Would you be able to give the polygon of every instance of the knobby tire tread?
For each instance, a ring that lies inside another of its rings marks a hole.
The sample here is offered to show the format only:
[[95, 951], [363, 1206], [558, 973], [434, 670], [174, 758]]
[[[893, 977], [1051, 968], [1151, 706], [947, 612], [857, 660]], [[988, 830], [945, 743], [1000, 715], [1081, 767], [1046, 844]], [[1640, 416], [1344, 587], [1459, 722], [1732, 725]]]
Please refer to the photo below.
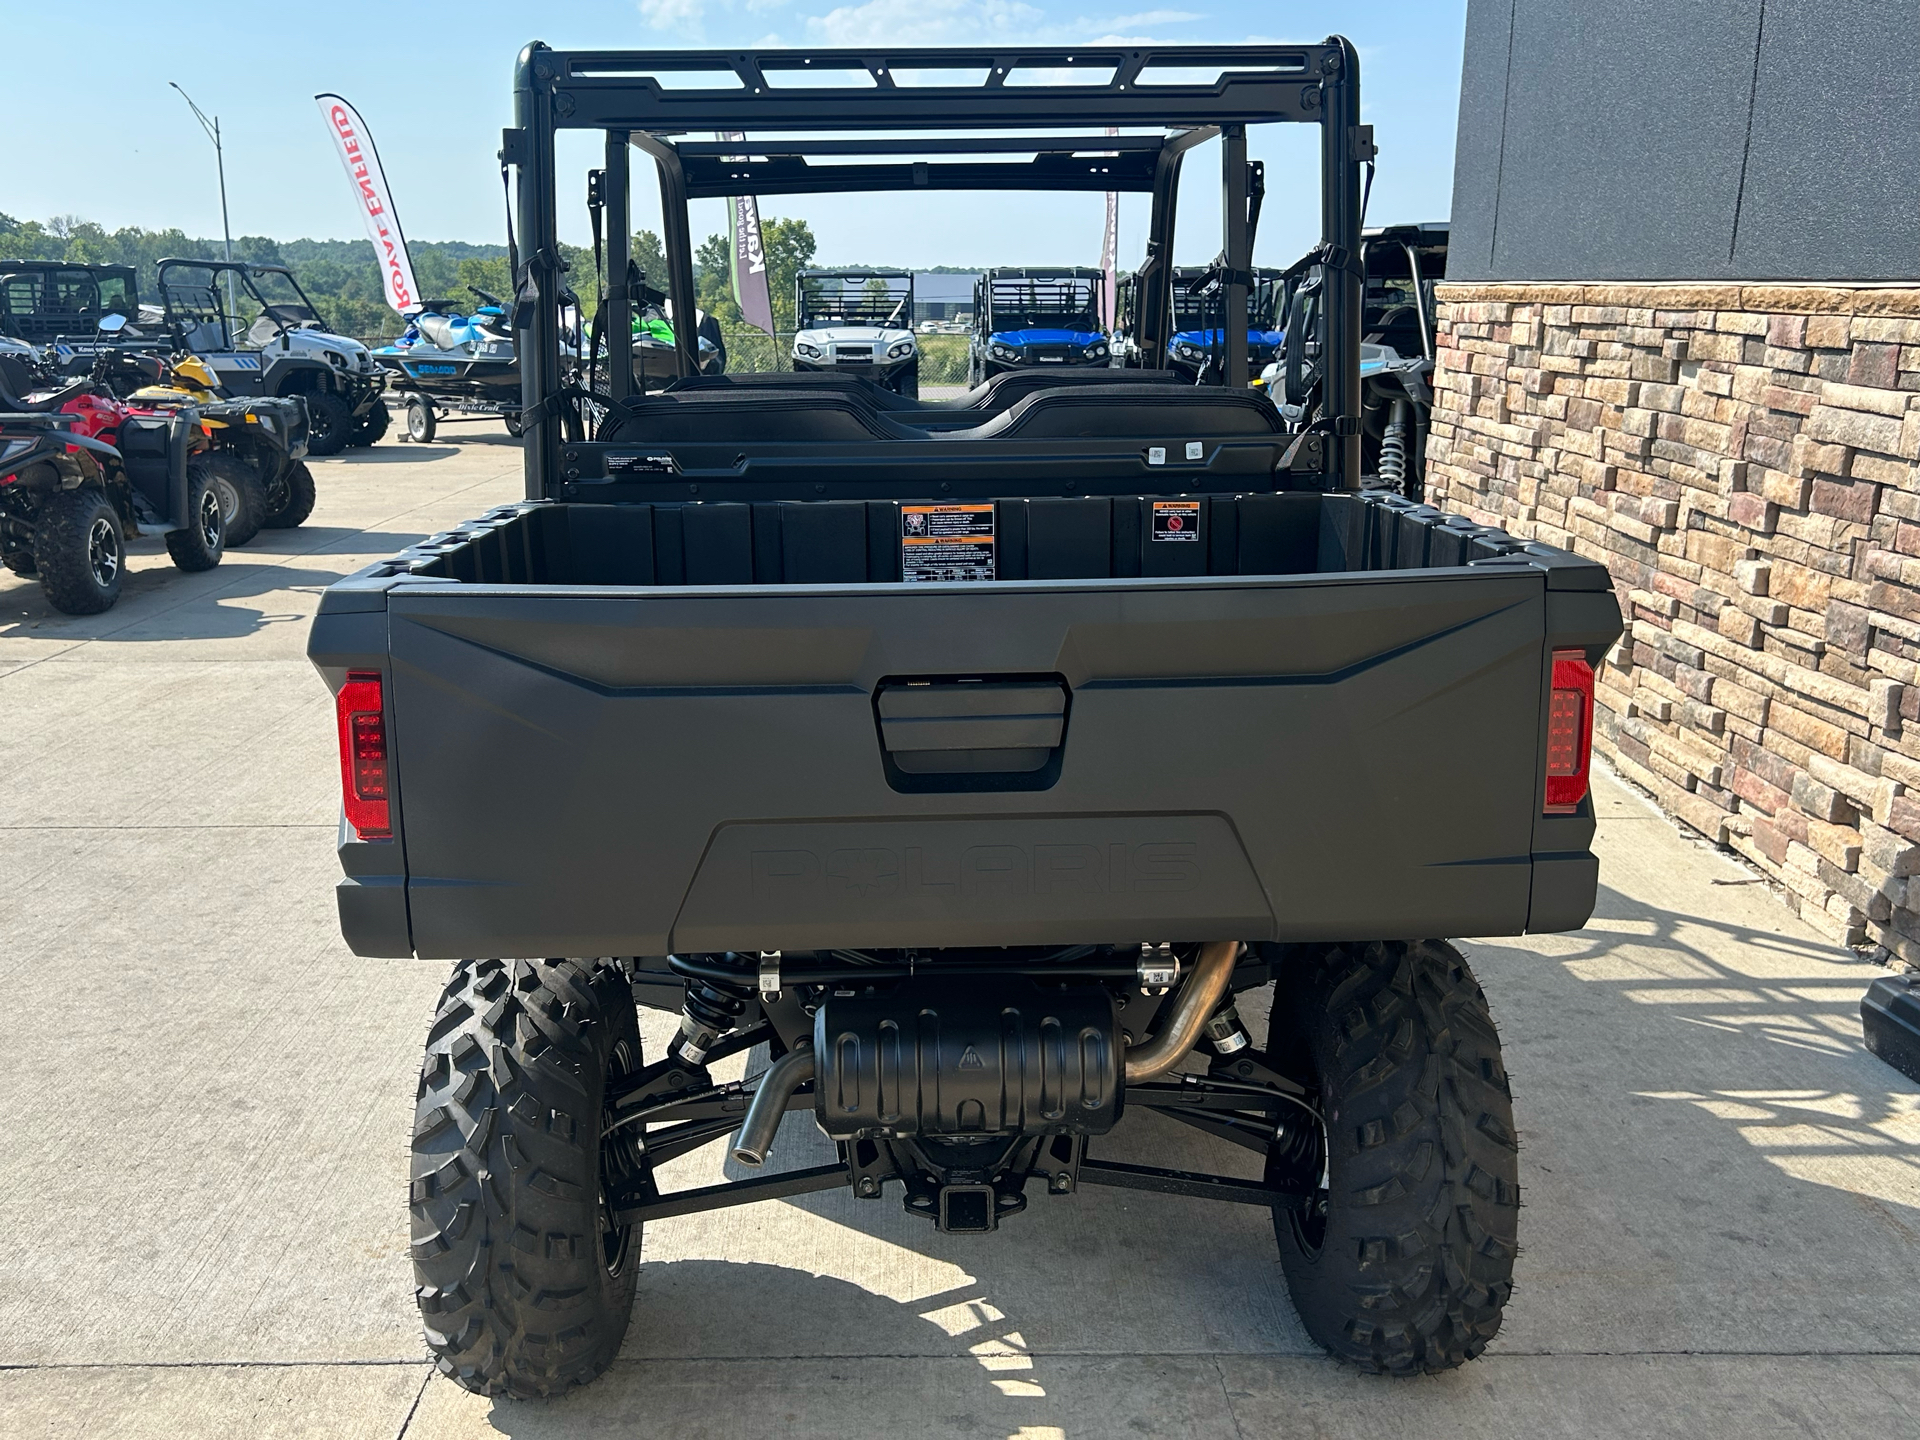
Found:
[[304, 461], [298, 461], [290, 467], [286, 477], [277, 487], [279, 504], [267, 514], [263, 527], [277, 529], [298, 527], [310, 516], [316, 500], [316, 487], [313, 475]]
[[618, 971], [575, 960], [479, 960], [460, 963], [440, 999], [423, 1060], [413, 1135], [410, 1200], [416, 1293], [428, 1341], [441, 1372], [476, 1394], [529, 1398], [553, 1396], [592, 1380], [610, 1365], [628, 1328], [641, 1238], [636, 1227], [620, 1273], [610, 1275], [604, 1262], [599, 1221], [601, 1106], [609, 1056], [624, 1041], [637, 1065], [640, 1042], [630, 986]]
[[94, 519], [104, 509], [112, 518], [117, 530], [121, 523], [110, 499], [98, 488], [91, 485], [47, 495], [41, 500], [35, 519], [33, 564], [26, 573], [36, 573], [49, 603], [62, 613], [76, 615], [99, 614], [113, 607], [120, 595], [125, 573], [125, 548], [122, 536], [120, 566], [112, 586], [104, 589], [92, 578], [88, 553], [88, 536]]
[[239, 514], [228, 523], [225, 544], [227, 548], [244, 545], [257, 535], [267, 516], [267, 498], [257, 470], [249, 463], [233, 455], [216, 452], [206, 458], [205, 463], [211, 473], [225, 480], [235, 488], [240, 498]]
[[1370, 1372], [1410, 1375], [1451, 1369], [1480, 1354], [1497, 1334], [1512, 1287], [1519, 1200], [1517, 1145], [1509, 1083], [1486, 998], [1463, 957], [1443, 941], [1295, 947], [1276, 987], [1270, 1044], [1277, 1064], [1318, 1075], [1330, 1153], [1327, 1233], [1317, 1253], [1302, 1240], [1290, 1212], [1275, 1211], [1276, 1235], [1296, 1307], [1311, 1336], [1333, 1354]]

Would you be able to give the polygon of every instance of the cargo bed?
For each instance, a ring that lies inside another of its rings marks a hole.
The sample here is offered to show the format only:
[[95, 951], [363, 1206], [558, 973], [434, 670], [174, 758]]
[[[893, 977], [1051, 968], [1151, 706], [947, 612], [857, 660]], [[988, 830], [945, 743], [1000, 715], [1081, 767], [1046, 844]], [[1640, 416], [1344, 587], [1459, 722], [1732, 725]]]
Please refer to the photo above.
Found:
[[[1386, 939], [1566, 929], [1584, 923], [1596, 892], [1590, 804], [1545, 814], [1547, 705], [1553, 652], [1578, 651], [1595, 663], [1620, 623], [1603, 568], [1391, 496], [1285, 494], [1000, 499], [954, 515], [895, 501], [509, 505], [337, 584], [324, 596], [309, 651], [337, 691], [351, 670], [383, 683], [392, 841], [364, 841], [342, 826], [342, 925], [358, 954], [450, 957], [1250, 940]], [[912, 545], [931, 526], [956, 535], [993, 579], [925, 582]]]

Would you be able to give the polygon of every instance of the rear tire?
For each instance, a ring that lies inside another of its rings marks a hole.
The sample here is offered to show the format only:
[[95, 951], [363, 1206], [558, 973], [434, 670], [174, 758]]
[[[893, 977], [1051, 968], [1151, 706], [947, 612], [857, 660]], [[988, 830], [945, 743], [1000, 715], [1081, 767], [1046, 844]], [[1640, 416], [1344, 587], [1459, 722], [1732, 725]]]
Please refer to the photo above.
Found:
[[391, 422], [391, 415], [384, 401], [376, 399], [371, 410], [354, 425], [349, 444], [356, 447], [372, 445], [384, 437], [388, 432]]
[[65, 614], [88, 615], [102, 613], [117, 603], [124, 579], [125, 557], [121, 518], [107, 494], [91, 484], [78, 489], [49, 494], [39, 503], [32, 561], [49, 604]]
[[316, 500], [316, 487], [313, 475], [303, 460], [292, 465], [280, 487], [283, 492], [278, 505], [267, 513], [263, 527], [277, 529], [298, 527], [310, 516]]
[[205, 458], [211, 484], [220, 498], [226, 530], [225, 543], [229, 548], [244, 545], [258, 534], [266, 519], [267, 501], [264, 488], [254, 467], [232, 455], [216, 453]]
[[517, 412], [503, 414], [502, 418], [506, 431], [511, 438], [520, 438], [524, 432]]
[[409, 401], [407, 408], [406, 437], [413, 443], [430, 443], [434, 438], [437, 426], [435, 414], [430, 404], [422, 399], [417, 398]]
[[350, 408], [338, 395], [328, 391], [311, 391], [303, 396], [309, 412], [308, 454], [319, 456], [330, 456], [338, 453], [348, 445], [353, 426]]
[[640, 1226], [613, 1229], [606, 1219], [605, 1189], [645, 1165], [635, 1141], [620, 1135], [603, 1147], [601, 1131], [608, 1080], [641, 1067], [640, 1037], [630, 983], [617, 969], [571, 960], [466, 960], [455, 967], [429, 1033], [416, 1106], [410, 1193], [417, 1301], [439, 1370], [467, 1389], [483, 1395], [550, 1397], [592, 1380], [613, 1362], [629, 1324], [639, 1260]]
[[220, 563], [226, 544], [225, 514], [213, 478], [209, 456], [197, 456], [187, 462], [187, 522], [183, 527], [167, 532], [165, 541], [174, 565], [183, 572], [194, 573], [212, 569]]
[[1326, 1125], [1302, 1118], [1283, 1126], [1268, 1157], [1268, 1180], [1315, 1188], [1318, 1198], [1307, 1211], [1275, 1210], [1275, 1230], [1293, 1301], [1309, 1334], [1332, 1354], [1369, 1371], [1405, 1375], [1451, 1369], [1478, 1355], [1497, 1334], [1512, 1287], [1519, 1191], [1511, 1093], [1486, 1000], [1462, 955], [1443, 941], [1288, 947], [1275, 989], [1269, 1044], [1272, 1068], [1303, 1080]]

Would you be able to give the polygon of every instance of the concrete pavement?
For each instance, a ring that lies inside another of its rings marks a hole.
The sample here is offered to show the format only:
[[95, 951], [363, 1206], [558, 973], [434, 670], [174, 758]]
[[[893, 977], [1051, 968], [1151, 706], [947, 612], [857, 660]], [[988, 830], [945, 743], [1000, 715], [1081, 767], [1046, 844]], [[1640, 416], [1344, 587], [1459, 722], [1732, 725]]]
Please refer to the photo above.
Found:
[[[1617, 782], [1601, 780], [1603, 896], [1582, 933], [1466, 945], [1509, 1047], [1527, 1193], [1517, 1293], [1495, 1351], [1454, 1375], [1398, 1384], [1353, 1375], [1318, 1357], [1291, 1314], [1265, 1218], [1243, 1208], [1101, 1191], [1035, 1203], [995, 1238], [944, 1237], [899, 1209], [834, 1193], [654, 1225], [628, 1347], [612, 1374], [556, 1404], [492, 1404], [430, 1376], [411, 1300], [404, 1183], [414, 1070], [441, 967], [351, 957], [331, 913], [337, 769], [329, 704], [301, 653], [316, 595], [334, 577], [519, 492], [518, 449], [479, 425], [451, 444], [380, 447], [316, 466], [321, 500], [306, 528], [268, 533], [205, 576], [178, 575], [154, 541], [141, 545], [120, 607], [87, 621], [57, 616], [31, 581], [0, 575], [0, 708], [11, 743], [0, 803], [14, 879], [0, 898], [0, 981], [14, 1000], [0, 1067], [0, 1436], [837, 1436], [876, 1428], [911, 1436], [1852, 1435], [1920, 1432], [1920, 1090], [1861, 1050], [1856, 1006], [1877, 970], [1805, 931], [1745, 869], [1686, 839]], [[1194, 1132], [1139, 1116], [1104, 1151], [1224, 1169], [1237, 1161]], [[826, 1142], [794, 1116], [773, 1163], [811, 1164]], [[721, 1179], [718, 1150], [677, 1161], [671, 1184]]]

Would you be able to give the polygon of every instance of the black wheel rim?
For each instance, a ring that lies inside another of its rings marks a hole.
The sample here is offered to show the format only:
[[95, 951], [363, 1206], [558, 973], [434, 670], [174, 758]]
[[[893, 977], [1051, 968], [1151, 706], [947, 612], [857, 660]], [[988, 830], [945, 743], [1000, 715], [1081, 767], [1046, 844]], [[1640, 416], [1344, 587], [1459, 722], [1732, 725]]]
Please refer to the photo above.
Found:
[[120, 572], [120, 543], [118, 529], [112, 520], [103, 515], [95, 518], [88, 530], [87, 553], [90, 573], [96, 585], [103, 590], [112, 587]]
[[[627, 1190], [628, 1184], [647, 1164], [637, 1126], [628, 1125], [609, 1133], [606, 1127], [613, 1117], [604, 1114], [599, 1150], [600, 1190], [598, 1206], [602, 1265], [609, 1276], [620, 1276], [633, 1256], [634, 1227], [613, 1225], [609, 1196]], [[606, 1091], [615, 1090], [613, 1082], [639, 1068], [637, 1054], [625, 1040], [618, 1044], [608, 1061]]]
[[209, 551], [219, 548], [224, 531], [224, 511], [215, 487], [210, 486], [201, 496], [197, 521], [201, 540]]

